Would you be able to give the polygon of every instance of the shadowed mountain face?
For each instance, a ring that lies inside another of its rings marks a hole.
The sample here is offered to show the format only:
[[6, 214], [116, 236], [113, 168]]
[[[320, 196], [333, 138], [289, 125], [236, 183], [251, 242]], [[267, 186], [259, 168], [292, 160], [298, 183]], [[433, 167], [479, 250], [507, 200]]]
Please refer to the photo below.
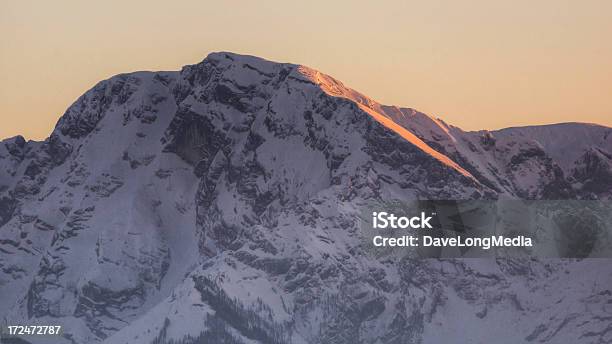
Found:
[[65, 334], [56, 342], [77, 343], [461, 343], [492, 342], [595, 343], [611, 339], [612, 266], [609, 260], [492, 260], [478, 259], [416, 260], [398, 256], [375, 258], [367, 253], [358, 236], [360, 208], [372, 200], [453, 199], [610, 199], [612, 194], [612, 129], [590, 124], [568, 124], [467, 132], [414, 110], [381, 105], [324, 74], [302, 66], [269, 62], [258, 58], [227, 53], [214, 53], [198, 64], [184, 67], [180, 72], [142, 72], [119, 75], [101, 82], [78, 99], [65, 113], [46, 142], [27, 142], [19, 136], [0, 143], [0, 305], [0, 317], [8, 324], [63, 324]]

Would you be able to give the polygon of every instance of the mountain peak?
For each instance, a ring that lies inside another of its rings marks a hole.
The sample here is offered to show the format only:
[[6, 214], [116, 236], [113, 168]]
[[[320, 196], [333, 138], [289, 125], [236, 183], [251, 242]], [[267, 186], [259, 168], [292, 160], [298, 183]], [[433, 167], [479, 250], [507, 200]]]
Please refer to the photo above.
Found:
[[[235, 73], [236, 68], [244, 68], [255, 70], [263, 75], [270, 76], [280, 72], [278, 70], [283, 70], [287, 77], [297, 82], [303, 82], [311, 84], [317, 87], [327, 95], [336, 98], [342, 98], [354, 103], [363, 111], [369, 115], [382, 125], [395, 132], [437, 160], [459, 172], [469, 178], [474, 178], [471, 174], [447, 156], [438, 152], [408, 130], [404, 124], [396, 121], [395, 112], [401, 113], [403, 110], [396, 107], [385, 106], [357, 91], [344, 85], [341, 81], [308, 66], [273, 62], [257, 57], [226, 52], [216, 52], [208, 55], [202, 63], [212, 63], [223, 70], [229, 79], [239, 80], [240, 76]], [[423, 116], [428, 118], [439, 127], [440, 123], [424, 114], [419, 113]]]
[[288, 70], [290, 75], [295, 79], [309, 82], [318, 86], [329, 95], [345, 98], [372, 108], [376, 108], [381, 106], [377, 102], [357, 91], [345, 85], [340, 81], [311, 67], [296, 64], [271, 61], [256, 56], [239, 54], [225, 51], [210, 53], [202, 62], [210, 62], [223, 69], [238, 67], [253, 69], [269, 74], [276, 72], [280, 69]]
[[237, 66], [241, 67], [247, 65], [266, 71], [271, 72], [274, 67], [280, 65], [297, 66], [293, 64], [275, 62], [256, 56], [223, 51], [218, 52], [213, 52], [207, 55], [205, 59], [201, 62], [210, 62], [222, 67]]

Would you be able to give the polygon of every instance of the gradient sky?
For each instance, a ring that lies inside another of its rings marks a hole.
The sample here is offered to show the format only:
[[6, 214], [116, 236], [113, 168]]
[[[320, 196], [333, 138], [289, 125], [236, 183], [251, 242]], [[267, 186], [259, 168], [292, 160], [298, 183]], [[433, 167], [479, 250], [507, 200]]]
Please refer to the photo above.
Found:
[[118, 73], [140, 70], [178, 70], [182, 65], [197, 63], [211, 51], [230, 51], [260, 56], [272, 60], [305, 64], [335, 77], [351, 87], [383, 103], [415, 108], [466, 129], [492, 129], [510, 126], [574, 121], [612, 124], [612, 1], [602, 0], [568, 1], [564, 0], [494, 1], [489, 0], [367, 1], [148, 1], [59, 1], [0, 0], [0, 138], [21, 134], [34, 140], [46, 137], [67, 107], [96, 82]]

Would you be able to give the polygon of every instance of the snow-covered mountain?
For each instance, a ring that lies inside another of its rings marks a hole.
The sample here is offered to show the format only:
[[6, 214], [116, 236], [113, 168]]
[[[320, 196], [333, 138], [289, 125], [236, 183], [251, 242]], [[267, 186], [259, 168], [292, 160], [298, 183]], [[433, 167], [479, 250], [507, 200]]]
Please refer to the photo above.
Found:
[[259, 58], [228, 53], [213, 53], [200, 63], [175, 72], [141, 72], [119, 75], [98, 83], [67, 110], [45, 142], [26, 141], [19, 136], [0, 143], [0, 318], [4, 324], [63, 324], [64, 336], [39, 341], [74, 343], [364, 343], [602, 343], [612, 341], [612, 265], [609, 260], [453, 259], [414, 259], [398, 256], [374, 257], [361, 245], [358, 216], [363, 205], [373, 200], [452, 199], [610, 199], [612, 195], [612, 128], [577, 123], [468, 132], [412, 109], [381, 105], [329, 76], [303, 66], [270, 62]]

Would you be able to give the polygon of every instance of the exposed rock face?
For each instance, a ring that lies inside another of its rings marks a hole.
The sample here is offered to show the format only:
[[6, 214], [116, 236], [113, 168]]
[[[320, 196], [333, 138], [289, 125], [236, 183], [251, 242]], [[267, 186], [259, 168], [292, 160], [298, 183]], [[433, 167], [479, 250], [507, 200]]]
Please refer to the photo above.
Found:
[[[520, 198], [531, 199], [610, 199], [612, 137], [610, 128], [579, 124], [518, 128], [487, 132], [466, 132], [414, 110], [381, 105], [330, 77], [306, 67], [217, 52], [200, 63], [175, 72], [143, 72], [121, 75], [101, 82], [77, 100], [62, 117], [50, 137], [44, 142], [27, 142], [20, 136], [0, 143], [0, 288], [1, 318], [16, 324], [43, 322], [64, 325], [65, 343], [374, 343], [498, 342], [505, 337], [509, 342], [590, 343], [609, 339], [612, 267], [607, 260], [415, 260], [400, 256], [373, 257], [360, 243], [358, 218], [361, 206], [373, 200]], [[458, 330], [471, 326], [482, 329], [457, 339]], [[559, 152], [565, 137], [572, 137], [571, 152]]]
[[593, 147], [586, 151], [575, 163], [572, 172], [572, 176], [575, 182], [579, 183], [583, 192], [598, 198], [602, 197], [610, 199], [612, 192], [612, 155], [608, 152], [601, 148]]

